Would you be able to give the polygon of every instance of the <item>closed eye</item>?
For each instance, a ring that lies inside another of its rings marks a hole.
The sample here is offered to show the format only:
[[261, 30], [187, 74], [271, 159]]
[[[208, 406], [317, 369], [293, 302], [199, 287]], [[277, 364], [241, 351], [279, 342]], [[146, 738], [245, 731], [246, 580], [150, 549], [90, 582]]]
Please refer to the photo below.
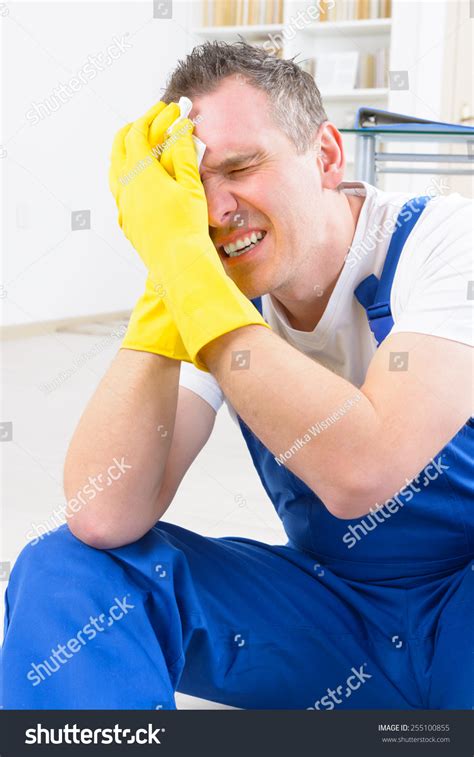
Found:
[[234, 169], [231, 171], [230, 172], [231, 175], [241, 173], [247, 170], [253, 166], [246, 166], [246, 167], [238, 169]]

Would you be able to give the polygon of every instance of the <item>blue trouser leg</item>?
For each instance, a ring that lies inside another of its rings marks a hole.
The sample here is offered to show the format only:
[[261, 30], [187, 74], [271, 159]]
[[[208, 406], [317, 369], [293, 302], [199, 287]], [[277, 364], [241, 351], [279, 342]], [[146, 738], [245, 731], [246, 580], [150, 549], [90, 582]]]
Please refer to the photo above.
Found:
[[424, 706], [416, 683], [408, 644], [397, 649], [392, 640], [394, 631], [406, 637], [402, 624], [406, 599], [404, 590], [345, 581], [315, 563], [311, 556], [284, 546], [271, 546], [244, 539], [211, 539], [162, 521], [136, 543], [115, 550], [97, 551], [76, 540], [64, 526], [36, 545], [24, 548], [12, 573], [7, 593], [6, 635], [4, 645], [4, 707], [40, 709], [136, 709], [173, 708], [175, 690], [240, 707], [278, 709], [347, 709], [408, 708]]
[[456, 574], [442, 601], [442, 609], [433, 640], [434, 644], [433, 656], [429, 663], [430, 680], [427, 707], [431, 709], [474, 709], [474, 563], [471, 563], [463, 570]]
[[[154, 708], [160, 703], [169, 708], [174, 708], [174, 689], [183, 664], [174, 665], [181, 654], [179, 616], [175, 605], [167, 607], [168, 615], [160, 630], [161, 645], [158, 641], [150, 616], [151, 571], [147, 578], [127, 568], [126, 563], [106, 552], [93, 549], [74, 538], [64, 526], [34, 546], [27, 546], [21, 554], [12, 573], [6, 596], [6, 630], [3, 651], [4, 685], [4, 707], [14, 709], [63, 709]], [[55, 657], [51, 652], [75, 638], [75, 643]], [[112, 610], [116, 616], [124, 615], [110, 624], [109, 611], [118, 602], [118, 610]]]

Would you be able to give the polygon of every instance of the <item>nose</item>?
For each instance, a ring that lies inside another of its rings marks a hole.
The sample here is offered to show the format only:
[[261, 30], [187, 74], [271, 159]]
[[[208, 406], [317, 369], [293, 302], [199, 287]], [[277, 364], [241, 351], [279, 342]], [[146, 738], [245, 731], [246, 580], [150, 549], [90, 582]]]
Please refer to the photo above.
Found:
[[231, 225], [231, 221], [239, 206], [236, 198], [232, 192], [227, 188], [222, 180], [219, 181], [211, 179], [205, 181], [204, 186], [208, 207], [208, 220], [210, 228], [220, 228]]

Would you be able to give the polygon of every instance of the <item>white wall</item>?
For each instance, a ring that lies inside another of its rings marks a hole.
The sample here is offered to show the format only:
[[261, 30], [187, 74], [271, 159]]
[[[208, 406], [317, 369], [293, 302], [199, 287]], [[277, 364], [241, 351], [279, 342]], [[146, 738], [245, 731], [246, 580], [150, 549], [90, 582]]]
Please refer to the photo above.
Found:
[[[153, 19], [153, 1], [134, 2], [15, 2], [0, 5], [0, 18], [3, 42], [3, 109], [1, 165], [4, 173], [3, 194], [3, 261], [0, 298], [5, 324], [20, 324], [91, 314], [120, 311], [131, 307], [143, 289], [145, 273], [138, 257], [117, 226], [115, 204], [108, 188], [108, 163], [113, 136], [121, 126], [145, 112], [160, 96], [169, 72], [193, 42], [186, 38], [188, 3], [173, 1], [173, 19]], [[31, 110], [33, 105], [45, 101], [61, 83], [66, 84], [82, 69], [85, 81], [76, 93], [62, 95], [65, 101], [57, 111], [38, 119]], [[84, 69], [90, 57], [106, 50], [116, 37], [129, 47], [108, 66], [89, 60], [89, 69]], [[89, 209], [92, 229], [71, 231], [71, 212]]]

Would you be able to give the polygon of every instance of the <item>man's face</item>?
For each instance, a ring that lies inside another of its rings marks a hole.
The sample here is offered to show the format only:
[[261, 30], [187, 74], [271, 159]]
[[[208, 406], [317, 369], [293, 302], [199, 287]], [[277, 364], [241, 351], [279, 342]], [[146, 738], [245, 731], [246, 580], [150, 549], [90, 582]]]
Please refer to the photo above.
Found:
[[[306, 277], [315, 275], [315, 256], [324, 237], [321, 208], [322, 182], [316, 147], [302, 154], [297, 154], [295, 145], [275, 123], [270, 112], [271, 104], [267, 94], [234, 77], [226, 78], [215, 92], [194, 98], [191, 118], [200, 115], [202, 119], [193, 131], [207, 146], [200, 170], [208, 204], [210, 233], [227, 273], [249, 298], [266, 293], [290, 292], [296, 294], [309, 284]], [[246, 238], [252, 239], [252, 233], [263, 238], [238, 256], [226, 253], [223, 246]]]

